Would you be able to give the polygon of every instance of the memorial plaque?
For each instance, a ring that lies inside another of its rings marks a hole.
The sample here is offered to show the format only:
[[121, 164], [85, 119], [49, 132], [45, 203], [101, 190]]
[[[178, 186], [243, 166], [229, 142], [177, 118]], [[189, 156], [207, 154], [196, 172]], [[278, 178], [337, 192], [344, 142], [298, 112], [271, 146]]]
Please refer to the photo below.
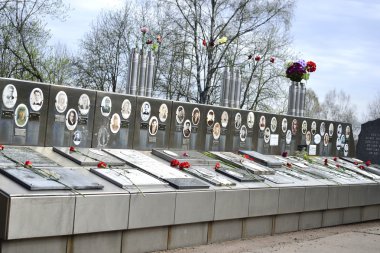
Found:
[[110, 154], [115, 156], [124, 161], [131, 166], [136, 167], [150, 174], [162, 179], [167, 182], [172, 186], [178, 189], [192, 189], [209, 188], [209, 186], [187, 174], [158, 161], [142, 153], [135, 150], [117, 149], [104, 149], [104, 151]]
[[124, 189], [142, 187], [151, 186], [149, 187], [158, 186], [164, 186], [168, 185], [168, 184], [147, 174], [140, 171], [136, 169], [128, 168], [123, 168], [101, 169], [91, 168], [90, 171], [95, 174]]
[[237, 181], [242, 182], [262, 182], [265, 180], [264, 179], [259, 177], [256, 175], [251, 171], [247, 169], [241, 168], [236, 168], [230, 167], [223, 165], [220, 166], [222, 167], [216, 170], [216, 171], [220, 173]]
[[190, 168], [186, 170], [187, 172], [188, 173], [205, 181], [213, 185], [218, 186], [234, 186], [237, 184], [225, 178], [212, 169], [201, 166], [191, 166]]
[[96, 166], [100, 162], [104, 162], [110, 166], [121, 166], [126, 163], [118, 159], [99, 149], [91, 148], [75, 148], [75, 151], [70, 151], [70, 148], [66, 147], [53, 147], [53, 151], [58, 153], [63, 156], [82, 166]]
[[92, 147], [103, 148], [132, 148], [135, 123], [136, 111], [140, 112], [140, 108], [136, 108], [136, 97], [129, 95], [114, 93], [99, 92], [96, 95], [95, 116], [92, 143]]
[[279, 161], [269, 156], [261, 154], [255, 151], [239, 150], [239, 153], [245, 155], [247, 155], [252, 158], [259, 163], [260, 163], [271, 168], [277, 168], [282, 166], [282, 163]]
[[272, 168], [267, 168], [256, 163], [239, 155], [235, 154], [231, 152], [211, 152], [211, 154], [215, 155], [215, 156], [223, 161], [232, 165], [232, 166], [248, 170], [252, 173], [257, 175], [268, 174], [274, 174], [275, 172]]
[[229, 131], [230, 133], [227, 137], [228, 146], [232, 145], [232, 151], [236, 151], [240, 149], [253, 149], [254, 124], [255, 114], [251, 111], [246, 110], [242, 110], [232, 109], [231, 112], [231, 123], [229, 127]]
[[213, 166], [219, 161], [216, 159], [214, 159], [202, 154], [202, 153], [196, 151], [188, 150], [189, 151], [184, 150], [172, 149], [168, 150], [162, 149], [154, 149], [153, 148], [152, 153], [153, 154], [169, 162], [170, 162], [175, 159], [179, 161], [179, 162], [183, 162], [187, 161], [188, 162], [192, 165], [213, 165]]
[[[380, 180], [380, 176], [376, 174], [373, 174], [365, 169], [364, 170], [359, 168], [353, 164], [340, 159], [337, 159], [336, 164], [345, 169], [347, 169], [360, 175], [373, 180]], [[333, 160], [329, 160], [329, 161], [334, 162]]]
[[173, 102], [171, 115], [170, 128], [170, 136], [169, 147], [175, 149], [192, 150], [203, 149], [205, 140], [204, 136], [206, 129], [206, 125], [205, 120], [201, 120], [205, 118], [205, 113], [204, 106], [199, 104], [189, 103]]
[[4, 156], [2, 155], [2, 151], [0, 151], [0, 165], [1, 167], [5, 167], [12, 166], [12, 167], [16, 165], [16, 163], [10, 160]]
[[261, 175], [261, 177], [267, 180], [276, 184], [292, 184], [295, 182], [288, 176], [284, 176], [283, 174], [276, 172], [275, 174], [271, 175]]
[[50, 85], [28, 81], [24, 81], [12, 79], [0, 78], [0, 113], [1, 117], [0, 122], [0, 144], [18, 145], [39, 146], [43, 146], [45, 142], [45, 136], [47, 117], [49, 93]]
[[150, 150], [153, 148], [168, 148], [169, 144], [170, 132], [170, 127], [172, 107], [172, 102], [167, 100], [156, 99], [145, 97], [137, 97], [136, 115], [135, 117], [134, 124], [135, 130], [134, 128], [133, 148], [139, 150]]
[[28, 161], [32, 162], [33, 167], [46, 167], [59, 166], [59, 165], [50, 159], [37, 152], [30, 148], [26, 147], [7, 147], [3, 150], [2, 151], [3, 155], [16, 162], [20, 164], [24, 164], [27, 160]]
[[367, 122], [361, 125], [361, 130], [357, 144], [356, 149], [356, 156], [360, 159], [366, 161], [370, 160], [371, 162], [376, 164], [380, 164], [380, 119], [375, 119], [377, 120]]
[[49, 105], [45, 146], [55, 146], [66, 147], [70, 146], [87, 147], [91, 147], [92, 144], [93, 124], [94, 123], [96, 91], [76, 88], [65, 86], [51, 85], [50, 88]]
[[101, 189], [104, 187], [98, 183], [91, 180], [88, 176], [89, 175], [87, 171], [81, 169], [63, 168], [49, 167], [51, 168], [37, 168], [27, 169], [23, 168], [11, 169], [6, 169], [0, 170], [0, 172], [11, 178], [13, 180], [30, 190], [61, 190], [65, 189], [68, 190], [73, 189], [77, 190], [86, 189]]
[[200, 124], [204, 125], [206, 129], [203, 134], [202, 138], [206, 141], [204, 147], [200, 150], [211, 151], [217, 151], [232, 150], [232, 146], [227, 141], [227, 137], [231, 134], [230, 129], [234, 123], [234, 119], [230, 108], [223, 107], [209, 106], [203, 106], [201, 110], [204, 110], [203, 116]]

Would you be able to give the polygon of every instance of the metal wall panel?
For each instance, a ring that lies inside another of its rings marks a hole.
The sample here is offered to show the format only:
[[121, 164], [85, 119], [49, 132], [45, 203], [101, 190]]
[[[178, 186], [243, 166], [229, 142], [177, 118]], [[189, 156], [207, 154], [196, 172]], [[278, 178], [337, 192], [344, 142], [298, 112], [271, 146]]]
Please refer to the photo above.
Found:
[[101, 92], [97, 92], [96, 102], [92, 143], [92, 147], [103, 148], [131, 148], [133, 143], [134, 128], [134, 124], [137, 110], [136, 105], [136, 97], [122, 94]]
[[19, 145], [24, 145], [43, 146], [45, 141], [45, 137], [47, 117], [47, 113], [49, 101], [49, 90], [50, 86], [45, 84], [33, 82], [0, 78], [0, 130], [0, 144]]
[[50, 90], [48, 118], [46, 132], [46, 137], [45, 146], [68, 146], [91, 147], [95, 107], [96, 92], [92, 90], [79, 89], [66, 86], [51, 85]]

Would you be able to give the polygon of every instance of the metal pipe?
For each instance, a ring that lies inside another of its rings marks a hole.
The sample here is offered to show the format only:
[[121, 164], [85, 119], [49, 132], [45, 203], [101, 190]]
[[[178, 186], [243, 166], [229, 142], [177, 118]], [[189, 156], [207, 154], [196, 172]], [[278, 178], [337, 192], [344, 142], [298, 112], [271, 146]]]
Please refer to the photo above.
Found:
[[230, 75], [229, 90], [230, 94], [229, 95], [229, 107], [233, 108], [235, 103], [234, 101], [235, 87], [235, 77], [233, 67], [230, 67]]
[[306, 87], [304, 83], [300, 83], [300, 99], [299, 112], [299, 116], [304, 116], [305, 110], [305, 99], [306, 91]]
[[224, 95], [224, 102], [223, 106], [228, 107], [229, 103], [229, 98], [230, 90], [229, 92], [230, 86], [230, 73], [228, 67], [226, 67], [225, 70], [225, 77], [224, 90], [223, 88], [224, 92], [223, 91]]
[[139, 71], [139, 96], [144, 96], [145, 94], [145, 84], [146, 76], [147, 60], [147, 56], [146, 54], [142, 49], [140, 54]]
[[145, 96], [147, 97], [151, 97], [152, 95], [153, 78], [154, 68], [154, 56], [151, 50], [150, 52], [149, 50], [148, 55], [147, 72], [146, 85], [146, 89]]
[[295, 116], [299, 116], [299, 112], [300, 98], [300, 91], [301, 89], [299, 83], [296, 83], [296, 89], [295, 87], [296, 93], [295, 109]]
[[294, 92], [295, 86], [293, 81], [289, 87], [289, 91], [288, 104], [288, 115], [294, 115], [294, 111], [295, 103], [294, 105], [295, 99]]
[[138, 75], [139, 55], [136, 49], [133, 49], [132, 60], [132, 64], [130, 80], [131, 80], [129, 87], [131, 96], [132, 95], [136, 95], [137, 87]]
[[237, 70], [235, 70], [235, 97], [234, 101], [235, 99], [235, 103], [234, 107], [236, 108], [239, 108], [240, 104], [240, 96], [241, 86], [240, 88], [241, 81], [241, 77], [240, 72], [237, 68]]
[[125, 92], [126, 94], [130, 94], [131, 77], [133, 71], [132, 70], [132, 64], [134, 51], [135, 49], [133, 48], [130, 53], [129, 55], [128, 64], [128, 70], [127, 77], [126, 88]]

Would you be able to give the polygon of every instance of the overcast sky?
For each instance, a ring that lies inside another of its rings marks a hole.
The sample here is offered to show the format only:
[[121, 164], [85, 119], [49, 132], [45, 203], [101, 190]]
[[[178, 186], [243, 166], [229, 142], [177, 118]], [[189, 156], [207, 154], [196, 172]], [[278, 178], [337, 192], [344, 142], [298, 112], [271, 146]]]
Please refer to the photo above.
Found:
[[[317, 71], [310, 76], [307, 86], [315, 90], [321, 101], [326, 93], [335, 87], [338, 91], [343, 90], [351, 95], [351, 101], [357, 107], [358, 119], [362, 121], [368, 102], [375, 98], [376, 93], [380, 92], [380, 65], [377, 58], [380, 44], [380, 0], [298, 0], [292, 25], [291, 32], [293, 39], [293, 50], [301, 55], [306, 60], [313, 60], [317, 65]], [[75, 51], [78, 46], [79, 39], [88, 31], [91, 23], [102, 9], [120, 8], [124, 0], [102, 0], [80, 1], [70, 0], [65, 2], [70, 4], [71, 9], [65, 22], [54, 21], [48, 23], [53, 35], [53, 42], [59, 42], [67, 45], [68, 49]]]

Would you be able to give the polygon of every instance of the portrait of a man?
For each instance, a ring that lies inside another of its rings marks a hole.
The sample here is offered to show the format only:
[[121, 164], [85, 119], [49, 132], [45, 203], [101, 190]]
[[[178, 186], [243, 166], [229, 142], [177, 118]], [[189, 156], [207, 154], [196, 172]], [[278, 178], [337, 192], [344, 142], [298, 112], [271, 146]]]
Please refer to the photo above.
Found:
[[212, 126], [214, 124], [215, 116], [214, 112], [213, 110], [209, 110], [207, 116], [207, 124], [208, 126]]
[[5, 87], [2, 94], [2, 98], [4, 106], [9, 109], [14, 107], [16, 103], [17, 99], [17, 91], [15, 86], [11, 84], [9, 84], [5, 86]]
[[253, 112], [249, 112], [247, 118], [247, 124], [248, 128], [252, 128], [254, 124], [254, 114]]
[[161, 122], [165, 122], [167, 120], [168, 114], [168, 108], [166, 104], [161, 104], [160, 108], [159, 109], [159, 118]]
[[27, 106], [24, 104], [19, 104], [16, 109], [15, 112], [15, 122], [18, 127], [23, 127], [27, 124], [29, 116], [29, 112]]
[[186, 120], [184, 124], [183, 133], [184, 137], [188, 138], [189, 136], [190, 138], [191, 130], [191, 124], [190, 120]]
[[200, 121], [200, 112], [198, 108], [194, 108], [193, 112], [192, 113], [192, 121], [194, 125], [198, 125]]
[[245, 125], [243, 125], [240, 130], [240, 139], [243, 143], [246, 139], [247, 135], [247, 129]]
[[69, 130], [74, 130], [77, 125], [78, 121], [78, 115], [75, 109], [69, 109], [66, 115], [66, 126], [68, 129]]
[[217, 121], [214, 125], [213, 130], [213, 138], [216, 140], [218, 140], [220, 136], [221, 131], [221, 127], [219, 123]]
[[235, 116], [235, 127], [236, 129], [240, 129], [242, 120], [240, 112], [239, 114], [238, 112]]
[[121, 122], [119, 114], [116, 113], [112, 115], [110, 123], [110, 129], [112, 133], [117, 133], [120, 129], [120, 122]]
[[149, 124], [149, 131], [150, 135], [156, 135], [158, 131], [158, 121], [157, 117], [154, 116], [150, 119]]
[[178, 124], [180, 124], [184, 121], [185, 115], [185, 111], [183, 107], [184, 106], [178, 106], [177, 110], [176, 111], [176, 120]]
[[151, 110], [151, 105], [150, 107], [149, 101], [148, 103], [147, 101], [143, 103], [141, 107], [141, 118], [143, 121], [147, 121], [149, 119]]
[[31, 91], [29, 99], [30, 105], [33, 111], [39, 111], [41, 108], [43, 104], [44, 99], [42, 90], [38, 88], [33, 89], [32, 92]]
[[56, 109], [59, 113], [63, 113], [66, 109], [67, 107], [67, 103], [68, 99], [66, 93], [63, 91], [59, 91], [56, 96], [56, 101], [55, 105]]
[[82, 94], [79, 99], [78, 104], [79, 111], [81, 115], [87, 115], [89, 111], [90, 107], [90, 99], [88, 95], [86, 94]]
[[101, 106], [101, 112], [103, 116], [107, 116], [111, 113], [112, 107], [112, 102], [110, 97], [106, 96], [102, 99]]
[[131, 103], [128, 99], [125, 99], [122, 104], [121, 109], [121, 114], [123, 119], [128, 119], [130, 116], [132, 108]]

